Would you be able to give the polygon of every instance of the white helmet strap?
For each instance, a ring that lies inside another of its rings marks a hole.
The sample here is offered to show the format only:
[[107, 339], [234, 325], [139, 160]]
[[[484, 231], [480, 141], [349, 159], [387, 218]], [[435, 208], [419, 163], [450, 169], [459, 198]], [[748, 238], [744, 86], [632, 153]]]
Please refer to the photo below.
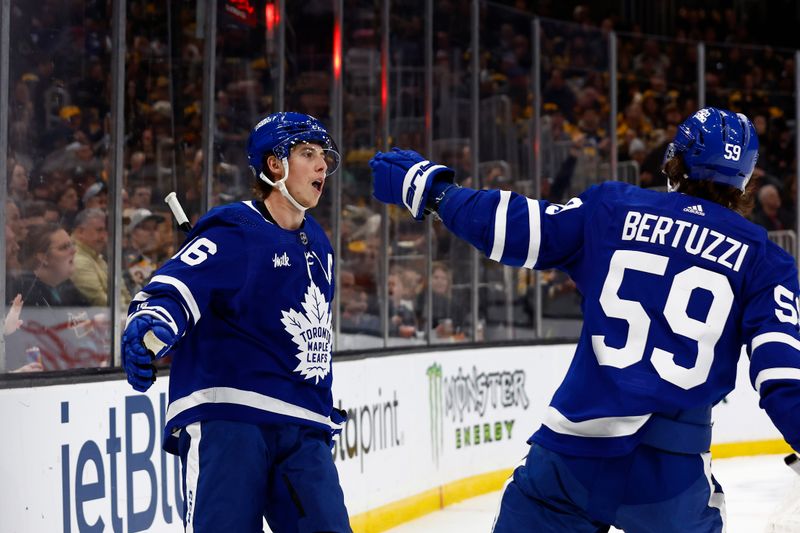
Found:
[[297, 209], [302, 213], [306, 211], [308, 208], [303, 206], [293, 198], [286, 187], [285, 183], [288, 178], [289, 172], [288, 158], [284, 157], [281, 161], [284, 171], [283, 177], [279, 181], [274, 182], [262, 171], [259, 176], [260, 179], [269, 185], [275, 188]]

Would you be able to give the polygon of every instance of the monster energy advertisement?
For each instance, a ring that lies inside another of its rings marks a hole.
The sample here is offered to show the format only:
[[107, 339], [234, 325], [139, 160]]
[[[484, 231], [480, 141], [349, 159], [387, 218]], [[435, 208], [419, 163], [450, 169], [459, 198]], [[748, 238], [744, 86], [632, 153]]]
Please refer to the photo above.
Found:
[[[438, 465], [442, 454], [451, 450], [456, 451], [479, 446], [489, 446], [493, 443], [516, 438], [514, 409], [528, 410], [530, 401], [526, 392], [526, 373], [523, 369], [485, 371], [474, 365], [466, 370], [459, 366], [447, 371], [443, 365], [436, 362], [427, 368], [432, 460]], [[532, 428], [523, 428], [526, 432]]]

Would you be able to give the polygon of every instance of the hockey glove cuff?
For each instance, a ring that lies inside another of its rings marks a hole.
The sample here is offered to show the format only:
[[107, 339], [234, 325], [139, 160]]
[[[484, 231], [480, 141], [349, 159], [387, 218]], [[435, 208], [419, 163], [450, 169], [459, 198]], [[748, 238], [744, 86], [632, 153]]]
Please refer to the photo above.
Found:
[[331, 421], [339, 427], [331, 428], [330, 436], [329, 441], [329, 445], [333, 448], [334, 444], [334, 440], [339, 437], [343, 430], [348, 417], [347, 411], [339, 409], [334, 407], [331, 412], [330, 417]]
[[448, 167], [430, 162], [413, 150], [402, 150], [394, 147], [391, 152], [384, 153], [379, 152], [369, 161], [373, 174], [373, 194], [376, 199], [385, 203], [403, 205], [408, 208], [414, 218], [421, 221], [424, 217], [425, 209], [430, 189], [435, 180], [450, 183], [454, 182], [454, 171]]

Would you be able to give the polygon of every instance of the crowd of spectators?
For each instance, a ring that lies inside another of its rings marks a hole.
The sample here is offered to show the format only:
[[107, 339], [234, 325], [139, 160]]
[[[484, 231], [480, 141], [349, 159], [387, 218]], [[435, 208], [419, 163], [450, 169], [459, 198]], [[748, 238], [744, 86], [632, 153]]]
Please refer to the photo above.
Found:
[[[509, 328], [531, 329], [536, 278], [481, 261], [478, 277], [479, 323], [472, 319], [472, 251], [434, 222], [429, 239], [424, 228], [390, 207], [387, 221], [370, 197], [368, 157], [381, 146], [381, 105], [387, 105], [391, 143], [425, 151], [426, 128], [431, 128], [434, 158], [455, 168], [462, 184], [477, 187], [501, 187], [533, 195], [530, 119], [533, 115], [531, 19], [528, 1], [482, 2], [478, 116], [470, 110], [472, 56], [467, 3], [444, 0], [434, 3], [434, 72], [433, 117], [425, 117], [424, 22], [415, 0], [391, 2], [390, 76], [382, 86], [380, 10], [363, 0], [346, 0], [343, 42], [343, 109], [340, 146], [345, 162], [341, 173], [342, 211], [335, 217], [328, 198], [316, 215], [329, 232], [340, 222], [340, 328], [346, 334], [383, 335], [381, 284], [388, 283], [388, 333], [395, 339], [447, 341], [507, 337]], [[6, 303], [19, 313], [20, 326], [7, 321], [8, 367], [29, 370], [108, 365], [109, 181], [111, 174], [111, 2], [46, 0], [40, 3], [12, 2], [6, 225]], [[609, 178], [611, 139], [616, 137], [621, 178], [649, 187], [662, 187], [661, 156], [677, 125], [697, 107], [697, 39], [706, 41], [706, 103], [744, 112], [754, 121], [762, 146], [756, 173], [762, 184], [751, 219], [772, 231], [794, 229], [796, 194], [793, 129], [794, 54], [752, 45], [745, 22], [732, 10], [680, 9], [676, 33], [667, 38], [650, 36], [616, 16], [596, 17], [587, 4], [575, 7], [570, 21], [541, 18], [542, 185], [541, 196], [560, 203], [595, 181]], [[118, 301], [123, 310], [160, 264], [174, 253], [179, 240], [160, 198], [176, 189], [192, 219], [200, 215], [204, 156], [202, 148], [203, 35], [197, 3], [127, 1], [124, 120], [122, 278]], [[254, 118], [275, 110], [279, 67], [274, 30], [224, 8], [218, 22], [215, 86], [214, 164], [210, 206], [248, 197], [251, 179], [243, 147]], [[332, 122], [331, 7], [316, 3], [288, 3], [285, 105]], [[579, 303], [570, 280], [550, 272], [540, 279], [546, 317], [573, 318]], [[616, 131], [610, 131], [608, 39], [612, 29], [618, 32], [618, 111]], [[389, 224], [389, 269], [381, 275], [382, 224]], [[470, 139], [475, 121], [479, 123], [480, 147], [476, 169]], [[425, 275], [427, 253], [434, 262], [429, 277]], [[540, 15], [547, 15], [550, 2], [539, 2]]]

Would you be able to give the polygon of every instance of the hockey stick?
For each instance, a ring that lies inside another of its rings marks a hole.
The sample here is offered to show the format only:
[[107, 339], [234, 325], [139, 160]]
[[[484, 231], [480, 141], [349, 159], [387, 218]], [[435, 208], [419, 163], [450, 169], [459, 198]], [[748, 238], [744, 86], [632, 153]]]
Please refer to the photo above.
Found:
[[800, 474], [800, 458], [796, 453], [792, 453], [784, 457], [784, 463], [797, 473]]
[[192, 227], [179, 201], [175, 192], [171, 192], [165, 197], [165, 201], [169, 207], [175, 219], [179, 229], [188, 234], [191, 231]]
[[[169, 207], [178, 226], [183, 232], [187, 234], [191, 231], [192, 227], [174, 191], [165, 196], [165, 201]], [[162, 341], [150, 330], [146, 332], [143, 338], [143, 343], [146, 349], [151, 352], [153, 358], [167, 345]]]

